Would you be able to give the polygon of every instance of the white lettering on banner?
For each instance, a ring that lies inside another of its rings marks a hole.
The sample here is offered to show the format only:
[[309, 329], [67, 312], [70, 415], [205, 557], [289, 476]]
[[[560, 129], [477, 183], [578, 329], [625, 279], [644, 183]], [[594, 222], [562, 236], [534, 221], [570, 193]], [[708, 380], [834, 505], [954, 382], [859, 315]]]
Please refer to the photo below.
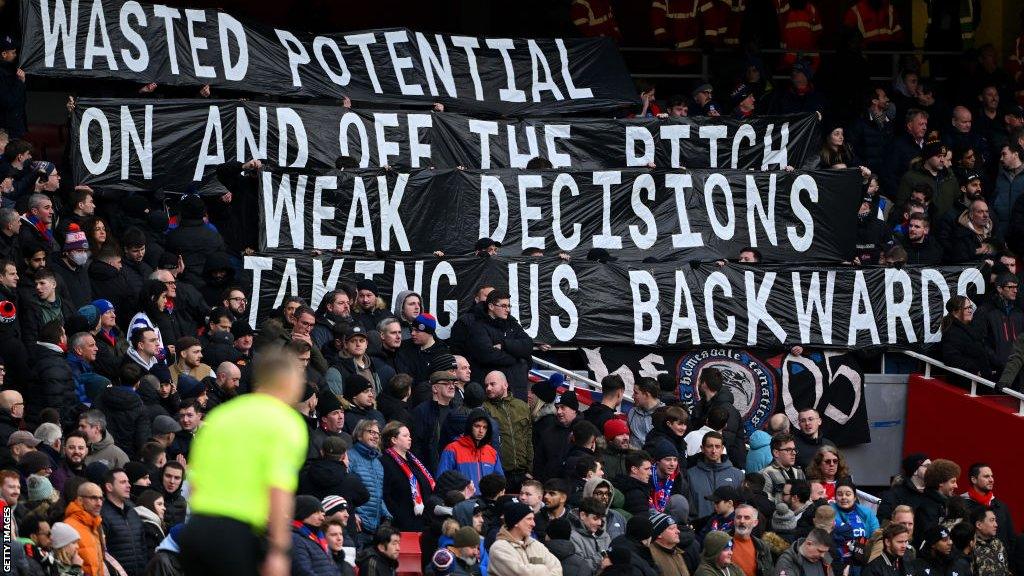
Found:
[[[87, 170], [92, 174], [101, 174], [108, 169], [112, 152], [112, 137], [109, 123], [104, 113], [97, 108], [88, 108], [83, 113], [79, 127], [78, 139], [79, 143], [79, 154]], [[94, 141], [90, 139], [91, 127], [94, 122], [98, 126], [100, 134], [99, 142], [100, 148], [100, 159], [96, 160], [92, 152]]]
[[[880, 344], [878, 329], [869, 291], [862, 270], [856, 270], [854, 276], [852, 301], [850, 313], [848, 346], [853, 346], [858, 340], [859, 332], [866, 330], [870, 333], [872, 345]], [[944, 278], [941, 283], [945, 284]]]
[[550, 325], [552, 333], [557, 340], [564, 342], [571, 342], [576, 336], [579, 325], [579, 315], [576, 305], [566, 292], [562, 288], [563, 281], [574, 292], [579, 290], [579, 285], [577, 277], [572, 267], [566, 264], [559, 264], [552, 275], [551, 285], [554, 302], [568, 315], [568, 323], [564, 325], [560, 322], [561, 315], [550, 316]]
[[811, 328], [815, 315], [820, 329], [819, 333], [823, 344], [832, 345], [833, 308], [836, 271], [827, 271], [825, 275], [825, 295], [822, 299], [820, 284], [820, 272], [811, 272], [807, 293], [807, 299], [803, 295], [804, 280], [799, 272], [792, 272], [792, 284], [794, 296], [794, 301], [800, 333], [800, 342], [812, 342]]
[[755, 274], [750, 271], [744, 271], [744, 283], [746, 294], [748, 327], [747, 346], [754, 345], [758, 342], [757, 333], [759, 324], [763, 322], [779, 342], [785, 342], [788, 336], [777, 320], [768, 312], [767, 307], [773, 285], [777, 274], [773, 272], [763, 272], [761, 287], [755, 286]]
[[333, 250], [337, 248], [337, 237], [332, 235], [324, 235], [322, 230], [324, 220], [333, 220], [335, 216], [335, 208], [331, 205], [323, 205], [323, 193], [325, 189], [332, 190], [337, 190], [337, 176], [317, 176], [315, 180], [313, 196], [312, 221], [313, 250]]
[[[89, 23], [85, 46], [83, 69], [92, 70], [94, 57], [101, 56], [107, 60], [107, 70], [118, 70], [107, 29], [102, 4], [99, 0], [94, 0], [89, 19]], [[98, 36], [101, 41], [101, 45], [95, 44]]]
[[[660, 316], [657, 309], [660, 297], [656, 280], [650, 272], [643, 270], [629, 270], [629, 276], [633, 315], [633, 341], [640, 345], [657, 343], [661, 330]], [[643, 296], [646, 291], [647, 297]]]
[[[219, 39], [225, 80], [238, 81], [244, 80], [248, 69], [249, 61], [248, 42], [244, 27], [239, 21], [227, 14], [222, 12], [217, 14]], [[235, 61], [231, 62], [232, 47], [236, 50], [238, 55]]]
[[280, 246], [281, 225], [286, 221], [282, 216], [287, 212], [292, 247], [296, 249], [304, 249], [305, 242], [304, 233], [304, 210], [305, 206], [304, 197], [307, 180], [307, 176], [301, 175], [297, 177], [294, 198], [292, 194], [292, 182], [290, 174], [280, 178], [277, 190], [273, 188], [271, 173], [262, 172], [262, 196], [265, 234], [267, 247], [272, 249]]
[[[209, 106], [208, 117], [193, 177], [194, 181], [202, 180], [205, 170], [208, 165], [216, 166], [225, 162], [222, 125], [218, 106]], [[209, 155], [210, 144], [215, 144], [217, 151]]]
[[539, 265], [535, 263], [528, 264], [528, 292], [529, 308], [525, 315], [521, 309], [518, 268], [519, 263], [509, 263], [508, 274], [511, 314], [515, 318], [524, 319], [522, 326], [527, 334], [532, 338], [536, 338], [539, 333]]
[[[886, 268], [885, 273], [885, 294], [888, 343], [895, 344], [899, 339], [897, 321], [901, 322], [903, 329], [903, 333], [906, 342], [914, 343], [918, 340], [915, 333], [911, 316], [911, 308], [913, 297], [910, 275], [905, 271], [891, 268]], [[896, 294], [897, 285], [899, 289], [899, 298]]]
[[207, 49], [207, 42], [206, 38], [195, 35], [195, 25], [197, 22], [202, 23], [206, 22], [204, 10], [186, 9], [185, 14], [187, 26], [187, 35], [191, 52], [194, 75], [198, 78], [216, 78], [216, 72], [213, 66], [205, 65], [200, 63], [199, 52]]
[[579, 245], [581, 236], [582, 225], [578, 223], [573, 223], [571, 235], [565, 236], [562, 228], [561, 217], [561, 190], [568, 188], [571, 196], [579, 196], [579, 189], [575, 180], [570, 175], [562, 173], [557, 175], [552, 186], [552, 230], [557, 247], [563, 251], [571, 251]]
[[403, 95], [411, 95], [416, 96], [424, 94], [422, 86], [418, 84], [413, 84], [407, 83], [403, 70], [414, 69], [414, 65], [411, 58], [407, 56], [398, 56], [397, 44], [405, 44], [409, 42], [408, 33], [402, 29], [397, 31], [389, 31], [384, 33], [385, 40], [391, 59], [396, 78], [398, 82], [400, 90]]
[[[856, 412], [862, 401], [863, 385], [861, 373], [853, 367], [838, 360], [847, 352], [825, 351], [821, 362], [825, 365], [828, 374], [823, 374], [816, 361], [803, 356], [786, 355], [780, 370], [782, 375], [781, 394], [782, 404], [791, 422], [798, 421], [798, 412], [792, 395], [791, 384], [793, 369], [788, 366], [795, 363], [802, 367], [813, 381], [814, 397], [808, 405], [817, 408], [827, 390], [831, 397], [833, 387], [842, 386], [851, 390], [852, 398], [849, 403], [849, 409], [845, 411], [838, 408], [830, 402], [821, 412], [822, 417], [828, 418], [840, 425], [846, 425]], [[840, 392], [841, 397], [847, 396]], [[839, 367], [833, 367], [834, 362]]]
[[[922, 307], [922, 313], [925, 318], [931, 320], [933, 313], [931, 306], [931, 285], [939, 289], [941, 295], [942, 307], [936, 312], [940, 319], [945, 312], [944, 305], [951, 297], [948, 285], [940, 272], [933, 269], [926, 269], [921, 272], [920, 283], [920, 303]], [[929, 322], [925, 322], [923, 342], [927, 344], [941, 341], [941, 330], [938, 323]]]
[[347, 44], [358, 47], [363, 57], [367, 75], [370, 79], [375, 93], [379, 94], [383, 93], [368, 46], [376, 42], [374, 33], [365, 33], [345, 36]]
[[146, 105], [143, 123], [143, 136], [140, 137], [138, 130], [131, 116], [128, 106], [122, 106], [120, 119], [121, 131], [121, 180], [127, 180], [129, 176], [129, 168], [131, 151], [133, 146], [142, 169], [143, 179], [153, 179], [152, 161], [153, 157], [152, 132], [153, 125], [152, 120], [153, 105]]
[[[179, 19], [181, 15], [179, 10], [161, 5], [155, 5], [153, 9], [154, 16], [163, 19], [164, 23], [165, 36], [167, 44], [166, 48], [166, 52], [169, 62], [170, 72], [175, 75], [179, 75], [179, 66], [177, 58], [177, 52], [175, 40], [174, 20]], [[101, 0], [94, 0], [98, 4]], [[40, 0], [45, 2], [47, 0]]]
[[[672, 322], [668, 339], [669, 344], [679, 343], [678, 337], [679, 331], [687, 328], [690, 332], [690, 344], [695, 346], [700, 345], [701, 341], [697, 316], [694, 310], [693, 299], [683, 271], [675, 270], [675, 290], [673, 300]], [[679, 314], [685, 310], [684, 316]]]
[[467, 59], [469, 72], [474, 86], [474, 96], [477, 101], [484, 101], [484, 95], [475, 52], [480, 46], [478, 39], [473, 37], [453, 36], [450, 39], [453, 45], [463, 49]]
[[63, 0], [54, 0], [52, 15], [50, 11], [50, 2], [46, 0], [40, 0], [40, 17], [43, 30], [44, 50], [44, 66], [49, 67], [54, 67], [58, 44], [62, 45], [64, 60], [63, 66], [68, 69], [75, 69], [77, 64], [76, 53], [79, 10], [79, 0], [70, 0], [67, 9]]
[[437, 51], [435, 51], [423, 33], [415, 32], [421, 62], [423, 67], [423, 73], [426, 78], [431, 95], [436, 97], [440, 94], [437, 87], [437, 80], [440, 80], [449, 98], [457, 98], [457, 90], [447, 48], [440, 34], [435, 34], [435, 40], [437, 47]]
[[511, 102], [526, 102], [526, 96], [525, 92], [517, 87], [515, 81], [515, 70], [509, 53], [514, 49], [514, 43], [512, 39], [497, 39], [491, 38], [485, 40], [487, 47], [499, 52], [503, 61], [506, 74], [506, 80], [507, 86], [499, 89], [498, 93], [500, 101]]
[[133, 16], [140, 27], [146, 27], [147, 23], [146, 15], [140, 4], [134, 0], [127, 0], [121, 7], [119, 17], [119, 24], [125, 40], [133, 46], [138, 53], [137, 57], [132, 55], [131, 51], [125, 47], [120, 50], [121, 57], [127, 68], [136, 73], [144, 72], [149, 67], [149, 54], [147, 45], [141, 35], [132, 28], [128, 20], [129, 16]]

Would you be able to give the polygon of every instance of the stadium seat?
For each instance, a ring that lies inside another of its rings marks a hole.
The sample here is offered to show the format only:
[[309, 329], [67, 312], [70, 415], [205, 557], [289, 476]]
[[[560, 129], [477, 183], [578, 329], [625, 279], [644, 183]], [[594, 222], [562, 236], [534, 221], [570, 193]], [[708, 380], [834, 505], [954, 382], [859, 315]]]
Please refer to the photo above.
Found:
[[401, 532], [401, 545], [399, 559], [399, 565], [396, 572], [398, 576], [418, 576], [423, 573], [420, 542], [421, 532]]

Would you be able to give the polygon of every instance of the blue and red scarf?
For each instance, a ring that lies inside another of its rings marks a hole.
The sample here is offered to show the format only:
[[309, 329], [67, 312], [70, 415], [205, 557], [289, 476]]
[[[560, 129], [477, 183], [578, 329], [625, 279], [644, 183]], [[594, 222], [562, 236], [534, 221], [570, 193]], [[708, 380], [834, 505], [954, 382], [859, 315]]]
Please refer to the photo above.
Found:
[[652, 470], [652, 491], [649, 500], [649, 505], [660, 513], [664, 511], [671, 496], [675, 481], [679, 474], [678, 470], [659, 483], [657, 468], [655, 466]]
[[36, 216], [30, 214], [26, 216], [26, 220], [31, 223], [36, 230], [45, 238], [50, 242], [53, 242], [54, 238], [52, 230], [48, 226], [48, 225], [39, 220]]
[[315, 530], [298, 519], [291, 522], [293, 528], [299, 535], [316, 543], [326, 552], [328, 551], [328, 543], [322, 531], [320, 530]]
[[432, 491], [435, 486], [435, 482], [431, 475], [423, 464], [410, 452], [407, 453], [408, 462], [403, 458], [392, 448], [389, 448], [386, 452], [396, 463], [406, 476], [409, 482], [414, 506], [414, 509], [421, 510], [424, 503], [418, 480], [409, 465], [409, 462], [416, 466], [427, 480]]

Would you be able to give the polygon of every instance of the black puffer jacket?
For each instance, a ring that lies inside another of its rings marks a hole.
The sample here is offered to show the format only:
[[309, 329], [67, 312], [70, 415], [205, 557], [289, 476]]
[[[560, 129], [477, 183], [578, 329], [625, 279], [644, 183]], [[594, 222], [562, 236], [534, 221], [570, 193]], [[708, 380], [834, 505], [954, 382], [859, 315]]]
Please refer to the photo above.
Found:
[[576, 550], [573, 544], [568, 540], [549, 540], [543, 543], [553, 555], [557, 558], [561, 565], [563, 575], [586, 576], [590, 576], [594, 574], [594, 570], [588, 561], [581, 556]]
[[88, 275], [92, 285], [93, 294], [108, 300], [114, 305], [118, 318], [123, 316], [129, 319], [138, 312], [138, 295], [142, 286], [134, 290], [124, 268], [119, 270], [101, 260], [94, 260], [89, 266]]
[[[514, 396], [525, 401], [529, 384], [528, 375], [533, 346], [533, 340], [524, 330], [518, 321], [512, 317], [502, 320], [485, 316], [471, 326], [468, 344], [469, 359], [473, 374], [486, 375], [489, 371], [498, 370], [504, 373]], [[495, 348], [500, 343], [501, 348]]]
[[299, 484], [297, 493], [311, 495], [319, 499], [332, 495], [338, 495], [345, 498], [351, 511], [369, 501], [370, 495], [359, 478], [355, 475], [348, 472], [342, 462], [317, 458], [306, 462], [299, 474]]
[[88, 270], [84, 265], [72, 270], [62, 257], [54, 257], [50, 266], [58, 278], [58, 282], [66, 288], [74, 308], [78, 308], [93, 301], [93, 293]]
[[11, 434], [19, 430], [19, 424], [9, 412], [0, 410], [0, 445], [7, 446], [7, 442]]
[[164, 498], [166, 508], [164, 518], [165, 525], [169, 526], [173, 526], [184, 521], [186, 515], [187, 503], [181, 492], [181, 487], [179, 486], [178, 490], [170, 493], [163, 489], [161, 484], [160, 491]]
[[338, 570], [331, 555], [308, 537], [302, 535], [297, 527], [292, 530], [292, 574], [307, 576], [332, 576], [338, 574]]
[[50, 407], [57, 409], [63, 422], [73, 421], [73, 412], [78, 403], [78, 399], [71, 369], [64, 354], [39, 344], [33, 344], [28, 348], [32, 360], [33, 382], [26, 390], [25, 399], [26, 403], [25, 418], [29, 423], [37, 424], [39, 412], [45, 408]]
[[148, 413], [139, 395], [132, 389], [125, 386], [116, 386], [104, 389], [94, 402], [94, 407], [103, 412], [107, 420], [107, 430], [113, 437], [117, 446], [130, 455], [137, 454], [151, 436], [151, 425]]
[[148, 557], [144, 541], [144, 528], [142, 520], [130, 503], [125, 503], [124, 508], [119, 508], [107, 499], [103, 505], [101, 512], [107, 550], [122, 566], [129, 575], [143, 575]]
[[226, 253], [226, 245], [221, 235], [201, 219], [186, 218], [180, 221], [178, 227], [168, 233], [165, 242], [165, 250], [181, 256], [186, 268], [179, 279], [188, 282], [194, 286], [201, 287], [205, 285], [202, 275], [208, 258], [215, 253], [219, 252]]
[[469, 351], [469, 338], [472, 327], [483, 318], [487, 318], [487, 306], [486, 302], [476, 302], [468, 309], [459, 313], [458, 318], [452, 328], [450, 336], [448, 340], [448, 344], [453, 354], [468, 355]]
[[985, 378], [993, 378], [993, 369], [989, 360], [990, 355], [978, 328], [974, 323], [966, 324], [954, 319], [948, 328], [942, 332], [941, 349], [942, 361], [948, 366], [960, 369], [972, 374], [978, 374]]
[[[207, 258], [202, 275], [205, 284], [200, 290], [206, 304], [213, 307], [222, 305], [223, 291], [236, 283], [234, 270], [227, 254], [223, 252], [215, 252]], [[215, 278], [213, 274], [220, 271], [226, 272], [222, 279]]]

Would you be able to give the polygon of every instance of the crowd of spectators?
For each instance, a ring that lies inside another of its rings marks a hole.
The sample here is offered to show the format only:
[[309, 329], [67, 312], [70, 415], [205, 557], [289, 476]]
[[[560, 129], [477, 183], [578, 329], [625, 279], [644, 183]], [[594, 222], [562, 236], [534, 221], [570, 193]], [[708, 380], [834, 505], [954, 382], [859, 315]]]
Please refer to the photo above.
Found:
[[[821, 414], [808, 407], [794, 423], [780, 413], [748, 437], [721, 374], [711, 367], [701, 372], [697, 406], [682, 404], [672, 382], [640, 377], [624, 410], [625, 384], [617, 375], [603, 379], [600, 399], [588, 406], [556, 377], [531, 383], [529, 374], [535, 343], [511, 313], [509, 292], [482, 283], [445, 340], [420, 294], [408, 290], [391, 296], [368, 278], [328, 292], [317, 307], [291, 296], [256, 326], [238, 263], [257, 246], [252, 203], [261, 161], [229, 162], [216, 170], [228, 193], [212, 197], [109, 196], [61, 178], [61, 166], [35, 158], [25, 111], [26, 83], [11, 36], [0, 38], [0, 445], [0, 494], [13, 515], [12, 574], [281, 574], [385, 576], [396, 573], [405, 532], [417, 533], [421, 567], [435, 575], [477, 575], [853, 576], [1024, 575], [1024, 541], [1014, 530], [1008, 508], [994, 494], [994, 468], [970, 462], [966, 492], [958, 490], [959, 464], [921, 454], [908, 455], [877, 511], [859, 502], [856, 477], [839, 448], [820, 434]], [[859, 0], [844, 15], [846, 50], [832, 58], [814, 53], [822, 29], [814, 2], [797, 0], [775, 6], [789, 82], [779, 86], [754, 51], [735, 52], [747, 21], [743, 1], [654, 1], [651, 10], [652, 38], [672, 48], [726, 48], [741, 72], [659, 102], [653, 86], [642, 86], [638, 116], [733, 116], [810, 112], [822, 117], [821, 169], [858, 168], [864, 183], [855, 266], [978, 262], [993, 285], [984, 303], [956, 295], [946, 306], [941, 353], [946, 363], [1015, 387], [1024, 359], [1024, 306], [1018, 294], [1017, 254], [1024, 254], [1024, 118], [1020, 53], [1000, 56], [990, 45], [966, 53], [968, 74], [940, 82], [922, 76], [923, 63], [910, 57], [890, 84], [870, 84], [860, 48], [897, 45], [905, 35], [887, 0]], [[585, 34], [619, 36], [608, 1], [574, 0], [574, 22]], [[929, 42], [952, 36], [963, 49], [981, 17], [958, 14], [956, 32], [930, 25]], [[665, 67], [693, 67], [694, 52], [671, 53]], [[498, 254], [498, 243], [484, 238], [473, 249], [481, 258]], [[933, 61], [931, 71], [949, 70], [950, 62]], [[977, 2], [947, 3], [973, 10]]]

